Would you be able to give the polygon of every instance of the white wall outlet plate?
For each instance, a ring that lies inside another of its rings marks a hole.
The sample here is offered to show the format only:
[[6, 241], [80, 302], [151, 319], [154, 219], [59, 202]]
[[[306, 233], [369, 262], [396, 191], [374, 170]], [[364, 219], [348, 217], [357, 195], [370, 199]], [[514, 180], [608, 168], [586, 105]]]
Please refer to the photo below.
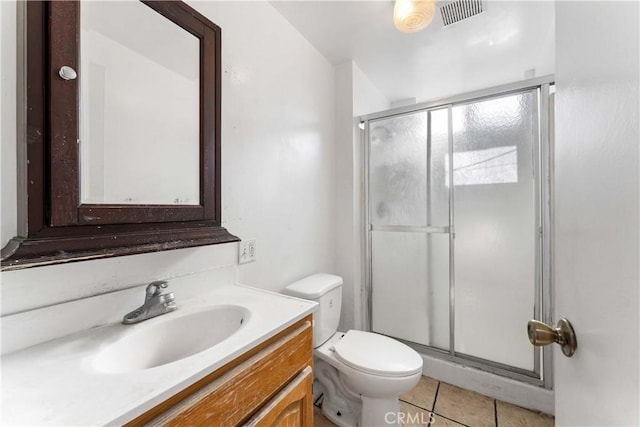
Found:
[[238, 263], [242, 264], [256, 261], [256, 239], [250, 240], [244, 240], [240, 241], [239, 246]]

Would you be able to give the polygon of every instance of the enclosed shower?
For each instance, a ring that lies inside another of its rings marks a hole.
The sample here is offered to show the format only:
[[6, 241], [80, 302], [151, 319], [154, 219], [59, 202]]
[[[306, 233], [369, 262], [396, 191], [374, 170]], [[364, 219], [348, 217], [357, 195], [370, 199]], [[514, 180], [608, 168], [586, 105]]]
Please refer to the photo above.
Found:
[[550, 356], [529, 344], [525, 327], [529, 319], [547, 320], [551, 309], [550, 290], [549, 154], [553, 79], [547, 77], [454, 97], [449, 99], [390, 110], [363, 117], [365, 148], [366, 272], [370, 330], [402, 340], [423, 353], [535, 384], [550, 386], [550, 363], [543, 363]]

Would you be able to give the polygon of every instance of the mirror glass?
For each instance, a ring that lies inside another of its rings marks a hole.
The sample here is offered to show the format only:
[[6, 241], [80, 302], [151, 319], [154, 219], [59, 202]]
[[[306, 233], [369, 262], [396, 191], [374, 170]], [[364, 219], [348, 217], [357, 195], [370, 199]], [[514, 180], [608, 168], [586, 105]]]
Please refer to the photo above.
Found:
[[85, 204], [166, 204], [199, 205], [200, 199], [200, 40], [196, 37], [141, 2], [83, 1], [81, 5], [80, 66], [78, 74], [80, 89], [80, 136], [81, 202]]

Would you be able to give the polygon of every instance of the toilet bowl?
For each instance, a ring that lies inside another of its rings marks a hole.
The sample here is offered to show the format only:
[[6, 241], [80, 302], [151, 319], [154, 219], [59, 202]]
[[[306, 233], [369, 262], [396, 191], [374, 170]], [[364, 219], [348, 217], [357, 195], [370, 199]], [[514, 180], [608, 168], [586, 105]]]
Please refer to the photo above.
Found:
[[[400, 410], [398, 396], [414, 388], [422, 374], [422, 359], [414, 350], [390, 338], [373, 333], [351, 330], [345, 333], [337, 332], [326, 342], [313, 350], [317, 365], [322, 361], [337, 371], [337, 378], [331, 378], [340, 394], [337, 404], [330, 391], [326, 393], [325, 400], [331, 403], [327, 406], [323, 405], [323, 414], [338, 426], [368, 426], [391, 425], [385, 421], [399, 419], [396, 415]], [[354, 408], [358, 408], [358, 412], [355, 416], [355, 422], [344, 417]], [[346, 411], [339, 400], [350, 401]], [[327, 390], [325, 380], [318, 378]], [[393, 412], [393, 416], [386, 415]]]
[[322, 411], [325, 416], [340, 427], [392, 426], [397, 424], [386, 422], [399, 420], [399, 396], [410, 390], [418, 383], [422, 373], [422, 357], [411, 348], [389, 337], [369, 332], [350, 330], [344, 333], [336, 331], [340, 315], [342, 278], [327, 274], [317, 274], [301, 280], [285, 288], [284, 293], [296, 297], [313, 300], [319, 303], [318, 309], [314, 314], [314, 377], [321, 385], [324, 392]]

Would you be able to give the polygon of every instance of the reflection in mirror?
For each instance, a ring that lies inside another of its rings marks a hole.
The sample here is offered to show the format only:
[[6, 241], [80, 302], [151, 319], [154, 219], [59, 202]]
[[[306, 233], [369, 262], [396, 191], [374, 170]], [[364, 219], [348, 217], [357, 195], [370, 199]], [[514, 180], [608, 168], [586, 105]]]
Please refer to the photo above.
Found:
[[21, 221], [19, 232], [2, 250], [0, 270], [15, 269], [64, 262], [126, 255], [239, 241], [221, 225], [221, 28], [182, 1], [93, 1], [25, 1], [24, 62], [24, 83], [18, 89], [25, 102], [21, 112], [25, 131], [18, 163], [25, 165], [25, 191], [19, 204]]
[[81, 5], [80, 64], [80, 138], [81, 202], [88, 204], [166, 204], [198, 205], [200, 201], [200, 40], [193, 35], [141, 2], [83, 1]]

